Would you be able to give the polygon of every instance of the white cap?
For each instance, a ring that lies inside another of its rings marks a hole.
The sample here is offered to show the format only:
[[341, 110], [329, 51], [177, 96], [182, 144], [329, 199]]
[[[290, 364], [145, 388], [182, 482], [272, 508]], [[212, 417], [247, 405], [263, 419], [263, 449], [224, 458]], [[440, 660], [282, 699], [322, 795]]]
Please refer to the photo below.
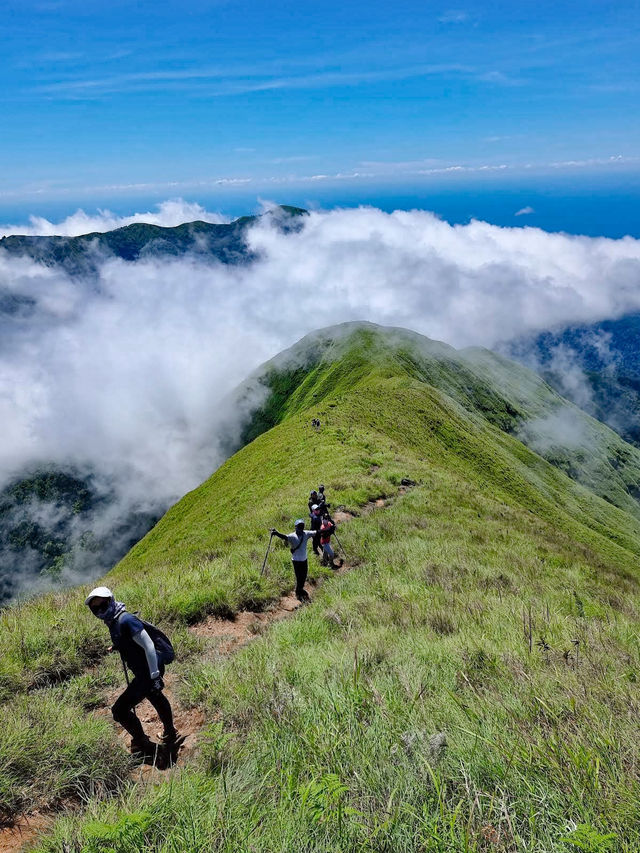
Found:
[[297, 519], [295, 523], [295, 526], [303, 525], [304, 527], [304, 523], [305, 523], [303, 519]]
[[313, 510], [311, 511], [318, 509], [318, 505], [317, 504], [313, 504], [311, 508]]
[[103, 598], [112, 598], [113, 595], [110, 589], [104, 586], [102, 586], [93, 589], [89, 594], [85, 600], [85, 605], [89, 605], [89, 603], [92, 599], [96, 597]]

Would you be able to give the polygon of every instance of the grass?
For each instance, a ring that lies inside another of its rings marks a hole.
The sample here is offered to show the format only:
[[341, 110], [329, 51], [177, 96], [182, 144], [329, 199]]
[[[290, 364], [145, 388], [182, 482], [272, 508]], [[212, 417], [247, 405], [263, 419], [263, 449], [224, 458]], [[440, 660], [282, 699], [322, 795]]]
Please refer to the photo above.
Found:
[[[151, 789], [126, 788], [115, 798], [94, 797], [81, 817], [63, 819], [38, 849], [169, 851], [233, 850], [498, 851], [639, 850], [638, 799], [637, 693], [640, 524], [634, 515], [607, 502], [544, 461], [481, 414], [386, 360], [364, 368], [357, 352], [316, 372], [316, 392], [309, 385], [282, 422], [236, 454], [203, 485], [183, 498], [106, 578], [124, 600], [177, 631], [182, 702], [202, 706], [210, 723], [200, 764]], [[288, 551], [275, 549], [266, 579], [258, 577], [270, 524], [285, 528], [303, 509], [308, 488], [323, 479], [331, 501], [357, 510], [374, 497], [397, 496], [389, 507], [358, 516], [338, 532], [357, 568], [322, 585], [312, 605], [229, 659], [205, 662], [184, 627], [208, 613], [229, 614], [242, 607], [261, 608], [293, 583]], [[57, 700], [76, 709], [80, 739], [92, 743], [84, 689], [68, 695], [87, 661], [98, 659], [107, 640], [78, 603], [83, 593], [70, 592], [2, 612], [0, 683], [6, 691], [31, 691], [16, 702]], [[14, 749], [0, 745], [0, 791], [24, 790], [34, 766], [22, 766]], [[103, 790], [117, 788], [119, 748], [105, 740]], [[59, 767], [45, 766], [53, 787], [63, 784], [72, 759], [63, 752]], [[419, 485], [398, 497], [398, 483], [407, 475]], [[324, 427], [316, 434], [308, 422], [318, 415]], [[34, 691], [34, 659], [41, 688]], [[37, 803], [38, 789], [22, 797]], [[20, 749], [35, 749], [26, 736]]]
[[115, 790], [128, 776], [132, 766], [131, 759], [117, 743], [113, 727], [108, 720], [88, 714], [95, 706], [96, 698], [105, 682], [97, 682], [90, 674], [69, 680], [56, 688], [19, 695], [3, 705], [0, 714], [0, 823], [11, 820], [16, 813], [32, 808], [34, 803], [50, 808], [67, 799], [82, 800]]

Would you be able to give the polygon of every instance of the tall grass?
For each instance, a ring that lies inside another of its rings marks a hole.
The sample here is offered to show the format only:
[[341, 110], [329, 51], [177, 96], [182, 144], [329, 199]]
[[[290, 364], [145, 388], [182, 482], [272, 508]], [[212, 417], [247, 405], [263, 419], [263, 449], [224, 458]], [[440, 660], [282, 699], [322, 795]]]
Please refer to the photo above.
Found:
[[63, 686], [20, 695], [1, 706], [0, 714], [0, 821], [10, 821], [15, 813], [31, 809], [36, 804], [40, 807], [52, 807], [65, 799], [82, 800], [114, 790], [126, 779], [132, 766], [131, 758], [117, 742], [113, 726], [108, 720], [87, 713], [95, 704], [101, 684], [96, 684], [89, 675], [70, 680]]

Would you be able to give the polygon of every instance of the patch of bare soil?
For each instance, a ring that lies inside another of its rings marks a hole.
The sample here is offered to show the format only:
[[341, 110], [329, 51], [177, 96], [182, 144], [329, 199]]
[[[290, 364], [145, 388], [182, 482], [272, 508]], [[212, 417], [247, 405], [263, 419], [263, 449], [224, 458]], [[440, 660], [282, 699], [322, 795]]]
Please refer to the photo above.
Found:
[[272, 623], [288, 617], [302, 606], [293, 594], [289, 594], [282, 597], [271, 607], [263, 612], [240, 611], [233, 619], [224, 619], [209, 617], [204, 621], [193, 626], [190, 630], [199, 637], [218, 640], [217, 648], [218, 654], [226, 655], [230, 654], [260, 634]]
[[332, 517], [336, 523], [342, 523], [347, 522], [357, 517], [367, 515], [374, 510], [382, 508], [388, 505], [391, 501], [383, 497], [379, 497], [366, 503], [356, 512], [352, 512], [345, 507], [341, 507], [335, 510]]
[[17, 853], [37, 839], [39, 835], [48, 829], [54, 821], [54, 815], [36, 812], [19, 818], [12, 826], [0, 829], [0, 853]]
[[[164, 676], [165, 686], [164, 692], [172, 707], [175, 727], [184, 739], [176, 750], [160, 749], [157, 756], [150, 759], [148, 763], [142, 764], [137, 772], [142, 776], [150, 775], [156, 770], [165, 770], [177, 763], [178, 753], [185, 757], [193, 753], [197, 746], [197, 736], [205, 724], [205, 714], [198, 708], [184, 708], [176, 696], [177, 677], [169, 672]], [[154, 707], [145, 700], [136, 707], [136, 713], [141, 722], [146, 733], [152, 741], [157, 742], [163, 732]], [[111, 719], [111, 707], [123, 690], [124, 684], [105, 693], [103, 697], [103, 703], [94, 713]], [[130, 745], [130, 737], [119, 725], [116, 729], [119, 738], [127, 750]]]
[[337, 524], [347, 522], [353, 519], [355, 515], [349, 511], [343, 508], [343, 509], [336, 509], [332, 515], [333, 519]]

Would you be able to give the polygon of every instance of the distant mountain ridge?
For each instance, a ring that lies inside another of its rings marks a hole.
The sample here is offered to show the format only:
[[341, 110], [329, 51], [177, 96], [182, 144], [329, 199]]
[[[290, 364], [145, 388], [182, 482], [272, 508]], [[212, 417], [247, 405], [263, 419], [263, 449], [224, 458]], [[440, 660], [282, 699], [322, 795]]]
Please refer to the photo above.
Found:
[[[136, 223], [106, 232], [95, 232], [73, 237], [12, 235], [0, 239], [0, 249], [14, 257], [26, 257], [48, 266], [60, 266], [72, 275], [94, 274], [104, 257], [113, 257], [132, 262], [148, 257], [178, 257], [188, 253], [210, 258], [229, 264], [245, 262], [251, 258], [246, 241], [246, 230], [259, 220], [260, 216], [245, 216], [226, 224], [217, 224], [200, 221], [189, 222], [173, 227], [165, 227], [143, 223]], [[279, 226], [289, 230], [296, 218], [308, 214], [304, 209], [290, 206], [278, 206], [264, 215], [279, 217]]]

